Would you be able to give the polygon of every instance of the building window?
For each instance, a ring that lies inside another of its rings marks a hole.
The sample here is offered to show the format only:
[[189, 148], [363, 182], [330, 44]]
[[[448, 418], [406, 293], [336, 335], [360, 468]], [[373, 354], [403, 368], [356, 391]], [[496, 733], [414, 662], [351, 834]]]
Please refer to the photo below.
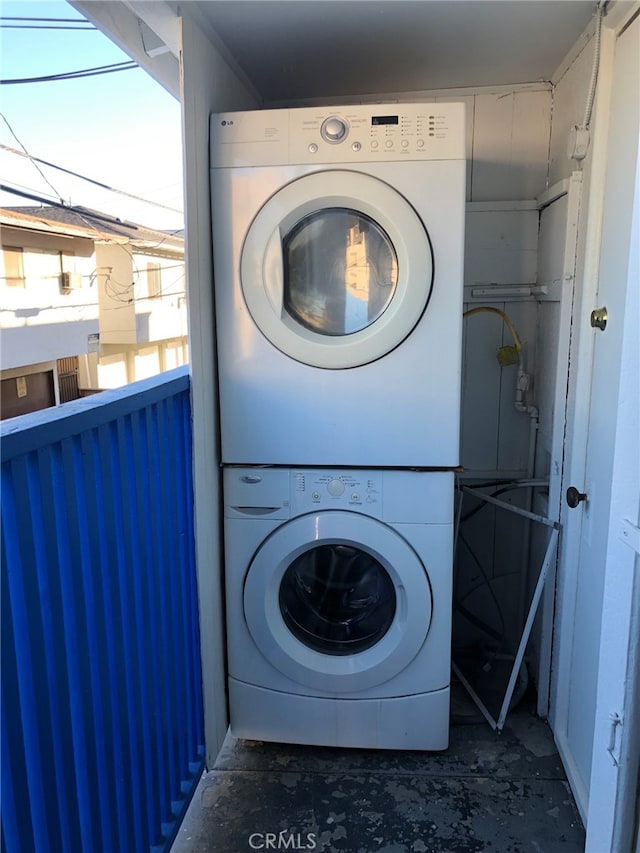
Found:
[[25, 287], [25, 283], [23, 257], [23, 249], [16, 247], [3, 247], [2, 251], [4, 272], [3, 279], [6, 286], [15, 287]]
[[147, 279], [147, 293], [149, 297], [158, 297], [162, 295], [161, 278], [161, 266], [157, 263], [147, 263], [146, 273]]

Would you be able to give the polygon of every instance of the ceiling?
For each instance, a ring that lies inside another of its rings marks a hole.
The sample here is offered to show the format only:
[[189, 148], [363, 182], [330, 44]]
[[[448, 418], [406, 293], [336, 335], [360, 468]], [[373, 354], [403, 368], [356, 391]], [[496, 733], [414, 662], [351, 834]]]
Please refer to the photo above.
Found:
[[550, 79], [593, 16], [597, 6], [594, 0], [369, 0], [197, 0], [198, 16], [207, 27], [213, 30], [265, 102], [289, 102], [453, 88], [517, 84]]

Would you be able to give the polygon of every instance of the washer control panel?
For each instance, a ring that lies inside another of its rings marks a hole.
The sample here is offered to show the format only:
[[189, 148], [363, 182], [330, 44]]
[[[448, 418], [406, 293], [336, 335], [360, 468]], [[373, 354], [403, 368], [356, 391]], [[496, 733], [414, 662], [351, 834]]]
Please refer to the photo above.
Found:
[[211, 118], [211, 168], [231, 166], [292, 165], [345, 163], [416, 160], [465, 160], [465, 104], [431, 102], [427, 103], [340, 106], [336, 108], [318, 107], [215, 114]]
[[331, 510], [354, 512], [391, 523], [412, 524], [444, 524], [452, 526], [454, 491], [454, 471], [442, 471], [370, 469], [255, 467], [226, 466], [223, 470], [224, 513], [227, 519], [241, 518], [258, 522], [275, 520], [279, 523], [300, 515]]
[[374, 471], [306, 470], [291, 472], [291, 506], [295, 513], [326, 509], [347, 509], [378, 517], [382, 517], [382, 473]]

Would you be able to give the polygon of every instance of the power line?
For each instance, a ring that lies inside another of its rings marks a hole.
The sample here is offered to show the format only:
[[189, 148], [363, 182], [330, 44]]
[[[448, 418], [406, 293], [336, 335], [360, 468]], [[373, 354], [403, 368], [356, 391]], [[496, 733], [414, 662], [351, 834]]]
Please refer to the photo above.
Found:
[[[56, 207], [75, 213], [83, 219], [92, 229], [97, 230], [99, 222], [103, 221], [114, 225], [124, 227], [132, 231], [137, 231], [141, 227], [131, 222], [122, 220], [110, 215], [88, 210], [80, 206], [57, 202], [35, 193], [17, 189], [0, 182], [0, 191], [38, 202], [45, 205]], [[161, 240], [157, 243], [144, 248], [157, 248], [169, 238], [176, 235], [184, 229], [180, 228], [164, 234]], [[145, 229], [152, 231], [164, 232], [155, 229]]]
[[127, 61], [110, 65], [91, 68], [51, 75], [27, 78], [19, 78], [0, 80], [0, 85], [11, 85], [77, 79], [88, 77], [96, 76], [139, 68], [138, 64], [133, 61]]
[[97, 27], [85, 18], [56, 18], [24, 16], [0, 16], [0, 29], [29, 29], [62, 30], [97, 31]]
[[[76, 213], [86, 219], [94, 220], [92, 219], [100, 220], [134, 229], [139, 227], [132, 223], [124, 222], [114, 217], [89, 211], [81, 207], [67, 204], [61, 201], [57, 202], [46, 198], [37, 194], [19, 190], [11, 187], [5, 183], [0, 183], [0, 191], [15, 195], [48, 205], [64, 209]], [[91, 223], [92, 227], [96, 228], [95, 223]]]
[[172, 212], [182, 214], [182, 210], [157, 202], [152, 201], [120, 189], [114, 188], [102, 182], [90, 178], [32, 155], [25, 151], [24, 153], [1, 143], [0, 148], [9, 152], [28, 159], [35, 164], [39, 163], [73, 176], [109, 191], [146, 204], [168, 210]]
[[55, 30], [78, 31], [86, 31], [97, 30], [93, 25], [85, 26], [73, 26], [64, 24], [60, 25], [40, 24], [5, 24], [0, 24], [0, 29], [38, 30]]
[[0, 16], [0, 29], [45, 29], [88, 30], [97, 31], [97, 28], [91, 22], [84, 18], [52, 18], [21, 16]]
[[[0, 112], [0, 115], [8, 128], [13, 137], [25, 153], [28, 157], [29, 156], [26, 148], [16, 134], [8, 120], [4, 114]], [[62, 196], [50, 182], [36, 163], [32, 163], [41, 176], [52, 190], [53, 190], [58, 199], [62, 200]]]
[[0, 21], [16, 21], [39, 22], [70, 23], [89, 24], [89, 21], [83, 18], [60, 18], [13, 16], [0, 16]]

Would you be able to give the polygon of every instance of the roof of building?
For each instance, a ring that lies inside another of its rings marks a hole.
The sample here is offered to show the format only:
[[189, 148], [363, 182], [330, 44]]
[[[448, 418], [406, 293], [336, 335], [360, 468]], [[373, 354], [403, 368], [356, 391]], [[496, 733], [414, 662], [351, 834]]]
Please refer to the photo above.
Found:
[[82, 207], [43, 205], [34, 207], [8, 207], [0, 208], [0, 221], [4, 226], [27, 228], [52, 233], [60, 233], [78, 237], [83, 237], [99, 242], [107, 242], [130, 243], [141, 248], [147, 248], [160, 245], [165, 249], [183, 252], [184, 244], [183, 232], [167, 232], [149, 228], [138, 224], [120, 220], [108, 214]]

